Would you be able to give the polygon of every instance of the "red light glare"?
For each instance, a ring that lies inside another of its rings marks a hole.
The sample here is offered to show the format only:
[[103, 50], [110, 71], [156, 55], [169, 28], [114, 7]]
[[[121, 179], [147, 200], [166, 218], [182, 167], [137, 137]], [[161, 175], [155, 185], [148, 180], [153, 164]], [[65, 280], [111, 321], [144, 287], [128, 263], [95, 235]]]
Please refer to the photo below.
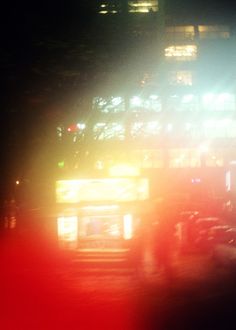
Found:
[[78, 126], [75, 124], [73, 124], [71, 125], [67, 128], [68, 133], [69, 132], [74, 132], [78, 131]]

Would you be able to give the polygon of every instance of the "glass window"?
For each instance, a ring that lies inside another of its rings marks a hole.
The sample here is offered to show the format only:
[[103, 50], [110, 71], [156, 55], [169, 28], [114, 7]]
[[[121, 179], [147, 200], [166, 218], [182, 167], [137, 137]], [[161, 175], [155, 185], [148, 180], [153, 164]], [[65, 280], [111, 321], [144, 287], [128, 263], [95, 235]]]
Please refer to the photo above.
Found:
[[135, 0], [131, 1], [128, 1], [128, 9], [130, 13], [142, 13], [157, 12], [158, 10], [158, 1], [156, 0], [145, 0], [147, 1], [141, 0]]
[[193, 40], [195, 35], [194, 26], [190, 26], [192, 25], [188, 26], [170, 26], [166, 28], [166, 36], [167, 40], [172, 42], [186, 40]]
[[121, 10], [120, 1], [116, 0], [110, 0], [108, 1], [102, 1], [99, 6], [99, 11], [98, 9], [99, 14], [115, 14], [121, 12]]
[[125, 138], [125, 129], [123, 125], [119, 123], [98, 123], [94, 125], [93, 130], [93, 135], [95, 140], [108, 140], [112, 139], [119, 140], [124, 140]]
[[154, 137], [160, 134], [161, 130], [161, 126], [159, 122], [155, 121], [151, 121], [149, 122], [135, 122], [131, 125], [131, 129], [130, 133], [133, 139], [141, 138], [142, 139], [153, 137]]
[[215, 119], [207, 120], [203, 123], [204, 137], [209, 138], [224, 138], [233, 137], [236, 135], [235, 130], [236, 126], [234, 121], [230, 120], [232, 119], [224, 118], [226, 119]]
[[219, 38], [228, 39], [230, 36], [230, 31], [228, 26], [220, 25], [199, 25], [198, 28], [199, 34], [199, 38], [202, 39], [215, 39]]
[[229, 93], [207, 93], [202, 96], [202, 105], [204, 110], [213, 111], [235, 111], [235, 97], [233, 94]]
[[125, 105], [124, 98], [123, 98], [119, 96], [112, 96], [110, 97], [105, 98], [101, 97], [95, 97], [93, 100], [93, 108], [96, 112], [97, 111], [105, 113], [115, 113], [125, 111]]
[[170, 46], [165, 49], [165, 57], [168, 59], [173, 59], [179, 61], [195, 60], [197, 57], [197, 46], [195, 45], [181, 45], [177, 46], [173, 45], [174, 46]]
[[198, 108], [198, 99], [196, 95], [190, 94], [185, 94], [183, 95], [172, 95], [168, 97], [167, 102], [167, 107], [168, 111], [196, 111]]
[[130, 110], [134, 112], [144, 111], [159, 112], [163, 109], [162, 108], [160, 97], [157, 95], [151, 95], [147, 97], [137, 96], [135, 96], [131, 97], [130, 102]]

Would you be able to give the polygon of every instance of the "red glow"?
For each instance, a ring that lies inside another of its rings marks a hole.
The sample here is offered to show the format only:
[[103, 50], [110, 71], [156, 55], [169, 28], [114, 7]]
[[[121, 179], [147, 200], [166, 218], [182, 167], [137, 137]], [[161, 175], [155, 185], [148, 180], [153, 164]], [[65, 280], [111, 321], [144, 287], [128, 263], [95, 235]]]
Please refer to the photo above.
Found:
[[79, 129], [77, 125], [75, 124], [73, 124], [71, 125], [67, 128], [68, 133], [69, 132], [77, 132]]

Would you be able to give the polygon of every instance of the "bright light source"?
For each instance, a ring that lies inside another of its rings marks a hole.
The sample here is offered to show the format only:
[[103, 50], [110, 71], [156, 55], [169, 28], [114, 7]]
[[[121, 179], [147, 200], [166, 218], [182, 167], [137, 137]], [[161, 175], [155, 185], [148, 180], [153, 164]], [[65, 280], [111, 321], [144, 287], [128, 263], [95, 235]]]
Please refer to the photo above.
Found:
[[59, 240], [70, 242], [74, 242], [77, 240], [78, 234], [78, 220], [77, 216], [70, 216], [66, 217], [62, 216], [63, 217], [58, 217], [57, 222], [57, 228], [58, 236]]
[[78, 127], [77, 124], [74, 124], [70, 125], [67, 129], [68, 132], [74, 132], [78, 131]]
[[83, 123], [77, 123], [77, 128], [81, 130], [84, 130], [86, 127], [87, 126]]
[[136, 96], [132, 97], [130, 101], [132, 107], [133, 106], [141, 106], [142, 102], [142, 99], [140, 97]]
[[124, 227], [124, 231], [123, 238], [127, 240], [132, 238], [133, 236], [133, 221], [132, 216], [131, 214], [128, 214], [124, 215], [123, 221]]
[[16, 180], [16, 185], [19, 185], [20, 183], [20, 181], [18, 180]]

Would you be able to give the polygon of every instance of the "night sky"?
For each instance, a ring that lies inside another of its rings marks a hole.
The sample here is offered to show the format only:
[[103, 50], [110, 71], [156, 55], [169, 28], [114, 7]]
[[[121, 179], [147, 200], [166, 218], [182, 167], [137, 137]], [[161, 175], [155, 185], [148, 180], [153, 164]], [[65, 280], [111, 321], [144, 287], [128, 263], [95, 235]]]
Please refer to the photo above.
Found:
[[[1, 49], [0, 54], [1, 82], [1, 96], [4, 112], [13, 107], [20, 107], [14, 103], [17, 98], [21, 102], [24, 94], [29, 101], [36, 102], [41, 98], [50, 96], [53, 103], [56, 96], [55, 84], [61, 84], [58, 73], [69, 75], [69, 71], [80, 71], [80, 65], [85, 68], [84, 63], [80, 62], [81, 54], [85, 50], [78, 47], [86, 45], [94, 46], [88, 38], [101, 38], [102, 36], [92, 36], [96, 32], [94, 11], [96, 0], [87, 1], [83, 0], [57, 1], [10, 1], [1, 9]], [[200, 0], [196, 1], [182, 0], [166, 1], [167, 18], [180, 17], [187, 18], [201, 22], [210, 19], [224, 23], [236, 21], [236, 5], [228, 1]], [[109, 36], [106, 41], [109, 48]], [[87, 69], [92, 70], [90, 64]], [[96, 66], [92, 69], [96, 72]], [[73, 53], [78, 55], [73, 57]]]

